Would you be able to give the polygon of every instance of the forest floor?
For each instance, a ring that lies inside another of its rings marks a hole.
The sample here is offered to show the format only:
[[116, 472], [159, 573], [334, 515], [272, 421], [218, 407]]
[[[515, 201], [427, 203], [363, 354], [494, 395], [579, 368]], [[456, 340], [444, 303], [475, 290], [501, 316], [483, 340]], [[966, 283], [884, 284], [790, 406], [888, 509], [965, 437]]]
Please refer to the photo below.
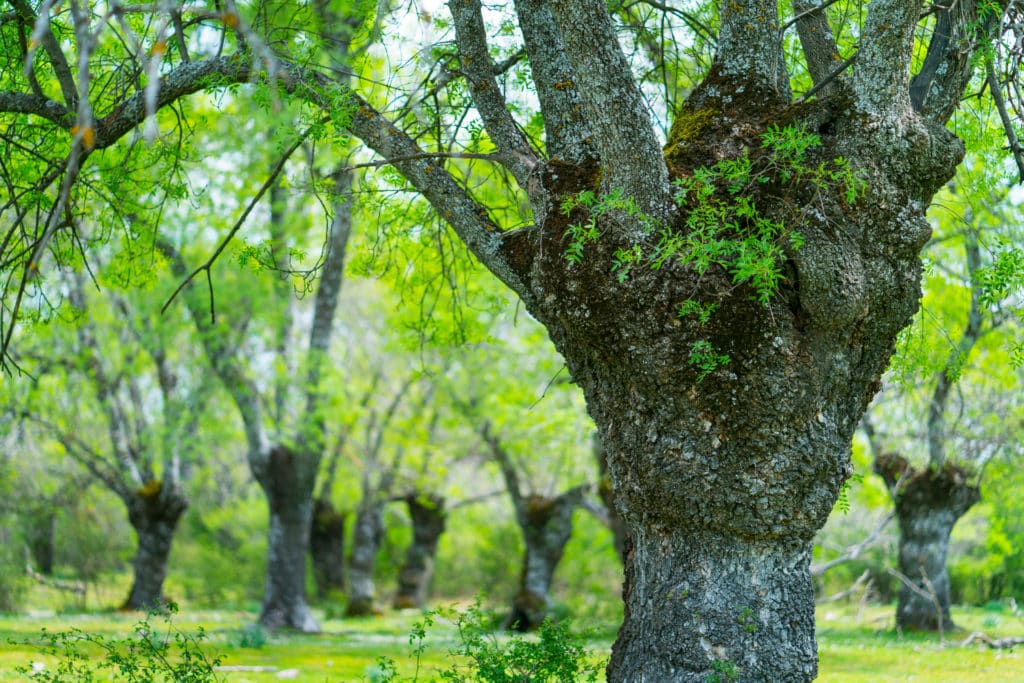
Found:
[[[992, 604], [985, 608], [954, 608], [953, 616], [958, 628], [941, 638], [936, 634], [897, 634], [893, 628], [893, 606], [828, 605], [818, 608], [819, 681], [830, 683], [881, 683], [911, 681], [934, 683], [962, 683], [1000, 681], [1024, 681], [1024, 644], [1008, 649], [992, 649], [978, 641], [962, 645], [972, 633], [980, 632], [992, 638], [1024, 637], [1024, 617], [1004, 605]], [[184, 610], [169, 622], [173, 630], [189, 635], [204, 629], [203, 651], [223, 658], [219, 674], [227, 683], [265, 683], [282, 680], [316, 683], [350, 683], [380, 680], [377, 662], [383, 655], [395, 661], [402, 681], [413, 680], [416, 670], [410, 635], [423, 614], [409, 611], [362, 619], [323, 619], [323, 633], [316, 635], [284, 634], [268, 635], [253, 627], [254, 613], [244, 612]], [[40, 654], [41, 630], [64, 632], [73, 629], [106, 637], [130, 636], [141, 616], [121, 613], [0, 615], [0, 681], [31, 681], [30, 677], [15, 670], [39, 661], [55, 672], [56, 660]], [[438, 669], [450, 667], [458, 660], [450, 653], [461, 645], [455, 624], [441, 618], [427, 630], [419, 666], [419, 681], [432, 681]], [[581, 637], [598, 667], [607, 658], [614, 629], [606, 628]], [[158, 618], [150, 622], [157, 632], [167, 633], [168, 623]], [[85, 651], [94, 657], [101, 651], [93, 646]], [[500, 644], [507, 636], [495, 636]]]

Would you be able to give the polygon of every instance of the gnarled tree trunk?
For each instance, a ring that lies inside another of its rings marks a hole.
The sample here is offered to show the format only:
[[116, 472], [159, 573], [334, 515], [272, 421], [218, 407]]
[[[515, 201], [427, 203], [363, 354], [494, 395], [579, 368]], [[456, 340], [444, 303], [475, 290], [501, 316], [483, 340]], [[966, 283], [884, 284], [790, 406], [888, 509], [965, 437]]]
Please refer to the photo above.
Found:
[[551, 608], [550, 589], [554, 573], [561, 559], [572, 532], [572, 517], [574, 510], [580, 503], [585, 487], [578, 487], [552, 498], [535, 495], [522, 497], [516, 501], [520, 508], [515, 512], [523, 535], [525, 549], [519, 589], [514, 599], [511, 613], [507, 621], [508, 627], [523, 632], [537, 628], [549, 614]]
[[188, 501], [183, 491], [177, 485], [165, 486], [163, 482], [153, 481], [142, 488], [132, 492], [124, 500], [128, 510], [129, 521], [136, 533], [138, 545], [133, 562], [133, 582], [128, 596], [121, 609], [129, 610], [150, 610], [164, 603], [163, 586], [167, 573], [168, 560], [175, 531], [179, 521], [188, 506]]
[[405, 497], [410, 516], [413, 535], [412, 541], [407, 551], [404, 564], [398, 576], [398, 588], [394, 601], [394, 608], [399, 609], [415, 607], [420, 608], [425, 606], [433, 575], [436, 553], [439, 540], [445, 529], [447, 518], [444, 498], [437, 494], [427, 495], [418, 494], [414, 492]]
[[349, 576], [350, 588], [346, 616], [366, 616], [374, 613], [375, 587], [373, 572], [376, 556], [382, 542], [385, 530], [383, 518], [383, 510], [380, 502], [364, 500], [358, 511], [353, 530], [352, 551], [349, 563]]
[[875, 471], [883, 477], [890, 489], [895, 491], [895, 508], [900, 527], [899, 550], [899, 571], [917, 590], [901, 582], [897, 608], [897, 627], [908, 630], [932, 630], [947, 629], [953, 626], [950, 615], [950, 588], [947, 567], [947, 558], [950, 534], [955, 524], [980, 498], [979, 487], [969, 482], [969, 473], [961, 467], [948, 463], [940, 467], [915, 471], [906, 459], [894, 454], [888, 454], [878, 457], [874, 464]]
[[284, 446], [278, 446], [270, 450], [268, 457], [255, 463], [251, 459], [250, 464], [267, 499], [269, 511], [269, 526], [265, 591], [259, 622], [269, 628], [291, 628], [304, 632], [318, 632], [320, 628], [309, 607], [306, 595], [306, 560], [313, 509], [313, 487], [318, 465], [318, 458], [303, 455]]
[[314, 501], [312, 522], [310, 532], [310, 553], [313, 565], [313, 572], [318, 597], [322, 599], [331, 593], [343, 591], [345, 578], [344, 567], [345, 562], [344, 550], [346, 513], [337, 511], [331, 502], [318, 496]]

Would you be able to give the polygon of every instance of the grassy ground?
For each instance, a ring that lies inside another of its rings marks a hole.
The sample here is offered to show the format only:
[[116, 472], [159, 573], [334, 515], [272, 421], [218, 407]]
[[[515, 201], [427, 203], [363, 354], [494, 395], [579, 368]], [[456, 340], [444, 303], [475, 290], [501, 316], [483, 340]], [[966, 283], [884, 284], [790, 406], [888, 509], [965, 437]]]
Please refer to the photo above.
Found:
[[[892, 606], [870, 607], [860, 612], [856, 606], [827, 606], [818, 611], [820, 681], [828, 683], [881, 683], [911, 681], [934, 683], [961, 683], [1003, 681], [1024, 681], [1024, 646], [998, 652], [979, 644], [963, 647], [958, 646], [972, 631], [981, 631], [992, 637], [1024, 636], [1024, 619], [1005, 608], [954, 609], [954, 618], [961, 629], [948, 634], [942, 643], [937, 635], [897, 635], [892, 628]], [[395, 659], [402, 674], [412, 677], [415, 663], [410, 655], [409, 632], [420, 616], [414, 613], [394, 614], [361, 620], [324, 620], [324, 633], [312, 637], [293, 634], [269, 636], [260, 647], [244, 647], [259, 639], [259, 633], [247, 629], [254, 615], [244, 612], [185, 612], [174, 618], [174, 624], [185, 633], [193, 633], [202, 625], [208, 635], [204, 648], [221, 655], [227, 667], [250, 667], [245, 670], [225, 670], [222, 675], [231, 683], [263, 683], [280, 680], [322, 683], [372, 681], [376, 662], [382, 655]], [[132, 633], [137, 615], [108, 614], [13, 616], [0, 616], [0, 681], [29, 681], [13, 671], [16, 666], [43, 659], [26, 641], [38, 641], [41, 628], [59, 632], [73, 627], [91, 633], [123, 636]], [[421, 679], [430, 680], [430, 673], [452, 662], [450, 651], [459, 644], [454, 626], [441, 622], [428, 631], [427, 648], [421, 661]], [[607, 658], [612, 634], [587, 641], [596, 657]]]

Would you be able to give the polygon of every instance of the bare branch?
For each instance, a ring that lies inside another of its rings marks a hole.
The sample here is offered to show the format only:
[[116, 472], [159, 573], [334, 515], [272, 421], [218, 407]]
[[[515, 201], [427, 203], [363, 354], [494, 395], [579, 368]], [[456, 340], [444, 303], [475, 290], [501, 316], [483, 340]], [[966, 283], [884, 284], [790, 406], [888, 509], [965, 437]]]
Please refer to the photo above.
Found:
[[895, 510], [891, 510], [862, 541], [845, 549], [835, 558], [826, 562], [811, 565], [810, 572], [812, 576], [821, 576], [836, 566], [857, 559], [863, 551], [872, 546], [889, 523], [895, 516]]
[[567, 162], [577, 162], [597, 156], [590, 143], [591, 130], [583, 114], [582, 100], [575, 84], [571, 65], [565, 51], [565, 46], [547, 4], [541, 0], [517, 0], [515, 4], [532, 74], [545, 124], [547, 152], [550, 157]]
[[921, 5], [919, 1], [895, 0], [875, 0], [868, 5], [867, 18], [862, 31], [858, 61], [854, 69], [852, 81], [856, 106], [862, 113], [888, 119], [899, 117], [911, 108], [909, 92], [909, 68], [913, 47], [914, 29], [919, 20]]
[[731, 80], [750, 88], [759, 95], [772, 94], [787, 101], [790, 97], [788, 79], [781, 77], [786, 73], [781, 48], [777, 0], [747, 0], [739, 2], [723, 0], [720, 5], [721, 24], [718, 37], [716, 61], [722, 75]]
[[910, 95], [912, 104], [917, 111], [940, 124], [944, 124], [957, 108], [972, 74], [971, 59], [979, 30], [976, 4], [974, 0], [950, 0], [947, 6], [932, 5], [937, 8], [935, 24], [922, 67], [910, 82]]
[[783, 34], [790, 25], [795, 23], [799, 39], [814, 86], [826, 97], [835, 89], [831, 86], [839, 74], [834, 73], [842, 60], [825, 9], [838, 0], [829, 0], [816, 4], [811, 0], [794, 0], [793, 11], [797, 14], [781, 28]]
[[[36, 15], [26, 0], [10, 0], [15, 10], [23, 20], [36, 27], [33, 33], [33, 37], [39, 40], [48, 57], [60, 87], [66, 106], [71, 109], [76, 109], [78, 100], [77, 89], [68, 62], [49, 26], [48, 15], [49, 7], [55, 3], [46, 3], [44, 7], [46, 12], [42, 15]], [[27, 63], [26, 70], [32, 70], [32, 63]]]
[[529, 177], [536, 167], [538, 162], [536, 155], [508, 110], [507, 104], [494, 75], [495, 68], [489, 54], [480, 0], [451, 0], [448, 5], [453, 17], [462, 70], [466, 75], [472, 97], [486, 129], [497, 149], [499, 157], [522, 188], [535, 192], [541, 188], [535, 183], [529, 183]]
[[654, 131], [648, 109], [621, 48], [604, 0], [557, 0], [548, 3], [565, 43], [567, 56], [573, 67], [577, 81], [573, 84], [581, 95], [594, 137], [602, 169], [602, 190], [607, 191], [618, 190], [635, 200], [641, 211], [656, 219], [664, 219], [672, 213], [666, 165]]

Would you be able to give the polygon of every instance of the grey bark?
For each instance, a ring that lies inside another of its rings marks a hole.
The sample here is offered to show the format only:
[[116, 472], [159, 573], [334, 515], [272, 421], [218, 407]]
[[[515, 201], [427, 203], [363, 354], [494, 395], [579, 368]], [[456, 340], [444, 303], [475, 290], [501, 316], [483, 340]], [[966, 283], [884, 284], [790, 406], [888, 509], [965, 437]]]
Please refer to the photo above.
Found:
[[305, 632], [319, 632], [319, 626], [310, 609], [305, 595], [306, 560], [313, 509], [313, 490], [318, 464], [318, 457], [277, 446], [270, 450], [266, 458], [250, 464], [267, 500], [269, 513], [269, 525], [265, 590], [259, 622], [269, 628], [290, 628]]
[[599, 439], [596, 434], [593, 440], [593, 452], [598, 465], [599, 477], [597, 492], [607, 511], [609, 529], [613, 535], [614, 546], [619, 557], [625, 565], [628, 547], [628, 537], [625, 524], [615, 504], [612, 483], [608, 469], [607, 457]]
[[346, 516], [344, 512], [339, 512], [330, 501], [319, 495], [314, 501], [313, 514], [310, 533], [310, 552], [313, 568], [313, 575], [317, 590], [317, 596], [322, 599], [333, 593], [343, 592], [345, 587], [344, 556]]
[[188, 507], [188, 501], [183, 492], [177, 486], [155, 481], [132, 493], [124, 499], [128, 512], [129, 520], [137, 536], [137, 548], [133, 563], [133, 582], [127, 598], [121, 608], [133, 610], [149, 610], [164, 604], [163, 586], [167, 573], [168, 561], [174, 533], [182, 515]]
[[447, 519], [447, 512], [444, 498], [438, 495], [424, 495], [413, 492], [405, 497], [411, 521], [413, 537], [407, 550], [404, 563], [398, 578], [398, 589], [393, 603], [396, 609], [413, 608], [425, 607], [432, 580], [438, 543], [445, 530]]
[[572, 514], [579, 505], [586, 487], [578, 487], [552, 498], [535, 495], [520, 498], [516, 510], [517, 521], [523, 534], [524, 548], [523, 566], [518, 591], [514, 598], [511, 612], [506, 622], [509, 628], [524, 632], [538, 628], [549, 615], [552, 607], [550, 590], [554, 574], [563, 556], [565, 547], [572, 534]]
[[900, 529], [898, 570], [917, 587], [918, 592], [904, 584], [899, 589], [896, 619], [898, 629], [931, 631], [951, 628], [953, 624], [950, 615], [950, 588], [947, 565], [950, 534], [955, 524], [980, 498], [979, 488], [970, 481], [969, 474], [964, 468], [948, 463], [939, 467], [915, 471], [906, 460], [897, 455], [887, 454], [875, 460], [874, 468], [892, 489], [902, 479], [895, 497], [895, 506]]
[[346, 616], [366, 616], [374, 613], [376, 593], [373, 572], [376, 556], [382, 543], [385, 530], [382, 505], [378, 502], [365, 499], [358, 510], [353, 530], [352, 547], [348, 568], [350, 588]]

